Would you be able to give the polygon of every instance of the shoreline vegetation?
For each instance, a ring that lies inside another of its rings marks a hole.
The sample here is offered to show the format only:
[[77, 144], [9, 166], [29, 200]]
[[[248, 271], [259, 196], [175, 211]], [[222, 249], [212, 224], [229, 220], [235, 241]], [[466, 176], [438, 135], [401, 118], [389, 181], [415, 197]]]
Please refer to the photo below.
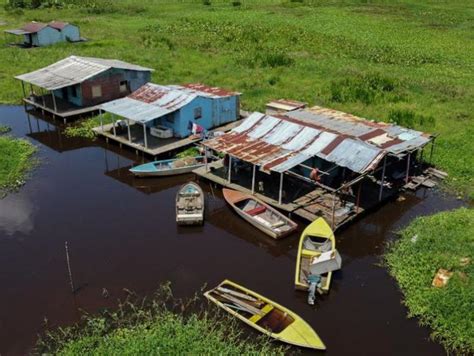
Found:
[[[472, 317], [472, 308], [474, 304], [474, 209], [461, 208], [455, 210], [415, 219], [409, 226], [402, 230], [400, 238], [391, 245], [386, 256], [386, 262], [391, 274], [397, 281], [404, 296], [404, 303], [408, 308], [410, 317], [418, 317], [421, 325], [429, 326], [432, 330], [432, 338], [440, 342], [448, 352], [454, 352], [460, 354], [474, 354], [474, 325]], [[441, 267], [453, 273], [445, 287], [438, 288], [431, 285], [435, 275]]]
[[[344, 111], [370, 119], [395, 122], [407, 127], [438, 134], [433, 164], [449, 173], [446, 185], [461, 194], [474, 199], [474, 134], [472, 97], [474, 96], [472, 62], [474, 48], [471, 39], [474, 6], [462, 2], [376, 1], [368, 3], [356, 0], [339, 3], [321, 0], [204, 1], [196, 0], [184, 3], [155, 0], [140, 2], [129, 0], [58, 0], [52, 1], [30, 0], [10, 0], [25, 7], [0, 7], [1, 30], [18, 26], [32, 20], [40, 21], [63, 20], [77, 24], [88, 41], [74, 44], [65, 43], [43, 48], [24, 49], [6, 46], [0, 47], [0, 103], [19, 103], [22, 95], [20, 86], [13, 76], [40, 68], [72, 54], [78, 55], [120, 59], [156, 69], [151, 81], [166, 84], [201, 82], [242, 92], [242, 104], [244, 109], [263, 111], [265, 103], [272, 99], [289, 98]], [[75, 134], [91, 135], [88, 121]]]
[[47, 331], [38, 341], [34, 353], [39, 354], [72, 355], [116, 355], [120, 354], [161, 355], [193, 354], [248, 355], [284, 355], [288, 347], [272, 342], [269, 337], [252, 335], [244, 337], [241, 325], [235, 320], [216, 309], [209, 311], [198, 306], [201, 299], [196, 296], [186, 301], [176, 300], [173, 296], [169, 284], [163, 284], [150, 300], [138, 299], [131, 294], [115, 311], [105, 311], [98, 315], [84, 315], [81, 322], [74, 326]]
[[8, 127], [2, 125], [0, 136], [0, 198], [2, 198], [10, 191], [18, 190], [24, 184], [27, 177], [32, 168], [36, 165], [36, 160], [32, 158], [33, 155], [36, 151], [36, 147], [26, 140], [2, 134], [11, 131]]

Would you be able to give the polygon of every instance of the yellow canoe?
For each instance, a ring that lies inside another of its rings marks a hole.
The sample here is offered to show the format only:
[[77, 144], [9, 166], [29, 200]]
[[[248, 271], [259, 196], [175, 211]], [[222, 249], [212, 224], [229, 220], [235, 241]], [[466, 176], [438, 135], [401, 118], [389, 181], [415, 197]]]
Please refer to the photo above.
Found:
[[[309, 286], [306, 280], [309, 274], [309, 266], [312, 258], [318, 256], [323, 252], [328, 250], [335, 251], [335, 238], [332, 230], [326, 221], [322, 218], [319, 218], [307, 226], [301, 235], [299, 243], [295, 274], [295, 288], [301, 290], [307, 290]], [[332, 272], [322, 275], [322, 285], [321, 289], [325, 292], [329, 291], [332, 276]]]
[[280, 341], [294, 345], [304, 347], [321, 350], [325, 350], [326, 347], [317, 334], [302, 318], [290, 310], [238, 284], [228, 280], [225, 280], [216, 287], [204, 293], [206, 298], [234, 316], [238, 318], [250, 326], [267, 335]]

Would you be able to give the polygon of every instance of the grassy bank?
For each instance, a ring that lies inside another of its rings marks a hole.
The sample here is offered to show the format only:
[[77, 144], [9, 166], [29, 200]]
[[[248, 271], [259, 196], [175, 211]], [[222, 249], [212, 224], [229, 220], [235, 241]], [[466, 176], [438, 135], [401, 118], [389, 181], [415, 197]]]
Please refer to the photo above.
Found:
[[[398, 282], [405, 298], [405, 303], [408, 307], [410, 316], [419, 318], [421, 324], [431, 326], [433, 338], [440, 341], [449, 351], [455, 351], [465, 354], [474, 353], [474, 325], [472, 316], [474, 300], [474, 209], [463, 208], [454, 211], [439, 213], [433, 216], [418, 218], [401, 232], [401, 237], [391, 248], [386, 258], [391, 273]], [[434, 275], [440, 267], [454, 272], [447, 285], [443, 288], [436, 288], [431, 285]], [[465, 258], [471, 259], [467, 264]]]
[[473, 67], [474, 47], [472, 39], [474, 5], [463, 1], [440, 2], [436, 1], [423, 2], [411, 0], [389, 2], [349, 0], [343, 2], [303, 0], [299, 1], [274, 0], [254, 1], [210, 1], [211, 5], [204, 5], [202, 1], [177, 2], [154, 0], [143, 2], [128, 0], [90, 0], [81, 2], [70, 0], [83, 5], [46, 9], [11, 11], [0, 10], [0, 20], [7, 22], [1, 29], [17, 26], [28, 20], [48, 21], [58, 19], [75, 22], [90, 41], [78, 44], [61, 44], [46, 48], [26, 50], [1, 46], [0, 51], [0, 103], [20, 102], [21, 87], [12, 77], [51, 63], [71, 54], [117, 58], [154, 68], [153, 81], [160, 83], [202, 82], [234, 89], [243, 92], [242, 103], [247, 110], [263, 110], [266, 102], [274, 98], [291, 98], [338, 109], [376, 120], [393, 121], [414, 128], [440, 134], [435, 152], [435, 163], [450, 173], [449, 185], [474, 196], [474, 149], [473, 100]]
[[79, 355], [172, 355], [194, 354], [199, 355], [209, 354], [232, 355], [244, 354], [248, 355], [267, 354], [283, 355], [286, 349], [271, 343], [267, 338], [258, 337], [246, 338], [242, 336], [241, 327], [236, 321], [218, 313], [202, 311], [196, 312], [187, 312], [191, 308], [196, 307], [196, 299], [190, 302], [174, 302], [170, 304], [172, 298], [169, 288], [165, 286], [154, 297], [151, 301], [129, 302], [122, 303], [117, 311], [105, 312], [98, 316], [85, 316], [81, 324], [74, 327], [62, 328], [47, 333], [39, 341], [35, 350], [38, 354]]
[[35, 148], [32, 144], [25, 140], [2, 135], [4, 136], [0, 136], [0, 195], [4, 195], [7, 191], [16, 189], [24, 184], [26, 176], [30, 169], [34, 166], [35, 162], [32, 158]]

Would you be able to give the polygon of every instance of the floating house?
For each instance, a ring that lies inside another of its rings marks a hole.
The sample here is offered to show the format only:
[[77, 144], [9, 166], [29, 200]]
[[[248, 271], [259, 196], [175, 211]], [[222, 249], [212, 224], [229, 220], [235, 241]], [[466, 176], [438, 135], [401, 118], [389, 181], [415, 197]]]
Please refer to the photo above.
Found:
[[199, 175], [225, 186], [251, 194], [255, 194], [263, 200], [281, 209], [311, 221], [322, 215], [336, 228], [397, 193], [400, 189], [408, 187], [416, 180], [421, 180], [425, 187], [433, 185], [428, 166], [423, 158], [424, 148], [430, 143], [434, 144], [434, 136], [392, 124], [371, 121], [338, 111], [319, 107], [301, 109], [274, 116], [257, 113], [252, 114], [227, 134], [202, 142], [206, 149], [229, 155], [228, 159], [210, 164], [194, 172]]
[[98, 105], [127, 95], [136, 90], [150, 80], [152, 69], [147, 68], [117, 60], [74, 56], [70, 56], [53, 64], [33, 72], [14, 77], [21, 81], [25, 103], [42, 110], [61, 117], [65, 120], [70, 117], [92, 112], [98, 110]]
[[[161, 146], [191, 136], [195, 127], [206, 130], [215, 129], [236, 122], [240, 115], [240, 93], [229, 91], [224, 89], [200, 84], [176, 85], [161, 85], [148, 83], [124, 98], [108, 102], [100, 106], [100, 110], [113, 116], [113, 124], [103, 125], [96, 132], [114, 140], [134, 147], [151, 154], [156, 155], [162, 152]], [[118, 119], [124, 129], [120, 131], [117, 123]], [[189, 143], [185, 139], [183, 143]]]
[[39, 22], [31, 22], [18, 29], [9, 30], [5, 30], [5, 33], [21, 37], [21, 45], [28, 47], [38, 47], [51, 45], [60, 42], [76, 42], [81, 41], [79, 29], [77, 26], [64, 22], [54, 21], [47, 24]]

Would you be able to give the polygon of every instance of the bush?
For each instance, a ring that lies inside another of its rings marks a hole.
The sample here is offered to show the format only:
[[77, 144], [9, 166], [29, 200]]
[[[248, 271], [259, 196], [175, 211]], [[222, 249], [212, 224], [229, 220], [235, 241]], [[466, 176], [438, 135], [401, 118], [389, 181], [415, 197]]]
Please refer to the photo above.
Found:
[[[359, 101], [367, 105], [377, 102], [384, 98], [389, 94], [395, 91], [396, 87], [396, 82], [391, 78], [382, 76], [378, 74], [365, 74], [330, 82], [331, 99], [332, 101], [342, 103]], [[391, 101], [399, 101], [399, 96], [395, 95], [391, 95]]]
[[395, 109], [389, 111], [388, 117], [388, 121], [396, 124], [402, 126], [409, 128], [414, 128], [418, 126], [422, 126], [429, 127], [433, 128], [435, 124], [435, 118], [431, 116], [426, 116], [419, 114], [417, 114], [411, 110], [407, 109]]

